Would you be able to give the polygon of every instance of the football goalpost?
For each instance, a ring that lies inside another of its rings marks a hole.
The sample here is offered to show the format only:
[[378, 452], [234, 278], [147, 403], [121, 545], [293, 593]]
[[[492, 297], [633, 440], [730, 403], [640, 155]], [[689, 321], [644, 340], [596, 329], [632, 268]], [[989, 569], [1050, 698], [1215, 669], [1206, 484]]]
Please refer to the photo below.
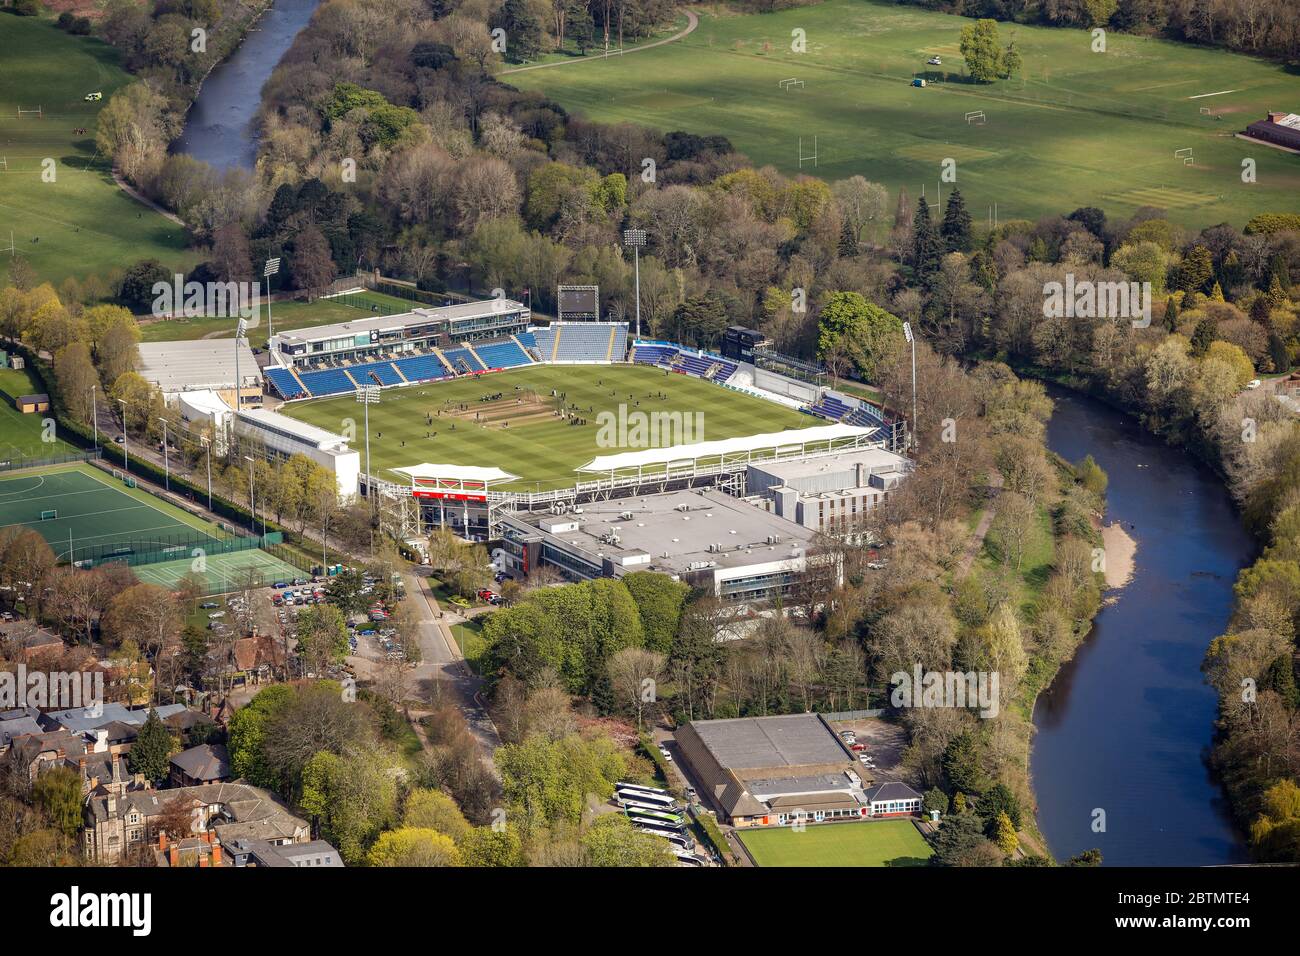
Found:
[[43, 118], [43, 107], [39, 105], [34, 109], [22, 109], [20, 106], [17, 110], [17, 116], [20, 120], [25, 115], [35, 115], [37, 119]]
[[799, 138], [798, 168], [802, 168], [804, 161], [810, 161], [815, 168], [817, 166], [818, 152], [818, 137], [814, 136], [813, 150], [811, 154], [805, 154], [802, 145], [802, 137]]
[[792, 77], [779, 81], [779, 87], [787, 92], [795, 88], [803, 89], [805, 85], [803, 80]]
[[977, 110], [965, 113], [965, 120], [968, 125], [974, 124], [983, 126], [986, 122], [986, 116], [983, 110]]
[[1182, 159], [1184, 165], [1194, 165], [1193, 152], [1192, 148], [1182, 148], [1174, 151], [1174, 158], [1178, 159]]

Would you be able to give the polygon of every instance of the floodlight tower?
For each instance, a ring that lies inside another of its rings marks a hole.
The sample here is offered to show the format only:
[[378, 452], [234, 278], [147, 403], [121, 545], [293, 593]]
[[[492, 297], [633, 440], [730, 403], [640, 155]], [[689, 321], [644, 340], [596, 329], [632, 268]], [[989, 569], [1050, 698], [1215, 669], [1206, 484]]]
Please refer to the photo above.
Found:
[[168, 437], [168, 422], [166, 418], [159, 418], [158, 421], [162, 424], [164, 433], [163, 444], [165, 476], [165, 487], [168, 492], [170, 491], [170, 477], [169, 460]]
[[270, 348], [272, 330], [271, 307], [270, 278], [279, 272], [281, 260], [278, 256], [267, 260], [264, 266], [263, 277], [265, 281], [267, 293], [266, 297], [267, 303], [267, 347]]
[[647, 241], [647, 233], [645, 229], [625, 229], [623, 235], [624, 245], [634, 249], [635, 285], [635, 305], [636, 331], [635, 338], [640, 339], [640, 309], [639, 286], [639, 249], [645, 246]]
[[239, 372], [239, 348], [241, 343], [247, 343], [247, 320], [241, 317], [238, 321], [235, 339], [235, 408], [236, 416], [242, 408], [242, 384]]
[[903, 329], [906, 341], [911, 345], [913, 413], [910, 432], [911, 444], [914, 450], [919, 450], [919, 444], [916, 437], [917, 429], [917, 396], [916, 373], [916, 352], [915, 341], [910, 322], [903, 322]]
[[367, 494], [372, 504], [372, 515], [377, 511], [377, 501], [371, 473], [370, 440], [368, 418], [370, 405], [380, 403], [380, 386], [372, 384], [358, 385], [356, 392], [356, 402], [363, 404], [365, 411], [366, 481]]
[[117, 399], [122, 408], [123, 447], [124, 457], [124, 473], [129, 473], [129, 450], [128, 445], [126, 401], [123, 399]]

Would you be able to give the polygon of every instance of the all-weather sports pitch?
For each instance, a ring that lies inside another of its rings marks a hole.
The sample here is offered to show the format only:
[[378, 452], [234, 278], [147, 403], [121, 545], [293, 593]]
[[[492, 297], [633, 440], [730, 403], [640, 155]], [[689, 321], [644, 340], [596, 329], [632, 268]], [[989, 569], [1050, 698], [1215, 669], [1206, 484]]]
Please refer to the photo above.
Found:
[[[620, 365], [555, 366], [538, 364], [492, 374], [382, 390], [379, 403], [370, 406], [370, 450], [374, 475], [399, 481], [388, 469], [428, 463], [501, 467], [521, 480], [500, 486], [504, 490], [547, 490], [571, 484], [583, 476], [575, 470], [595, 457], [636, 449], [622, 439], [635, 439], [636, 416], [665, 412], [672, 417], [673, 428], [660, 427], [654, 447], [722, 439], [822, 424], [821, 419], [699, 379], [646, 366]], [[364, 408], [350, 395], [285, 405], [279, 411], [350, 438], [352, 446], [365, 455]], [[602, 435], [602, 422], [628, 422], [627, 429], [608, 428]], [[571, 414], [566, 418], [556, 414], [563, 404]]]
[[60, 559], [73, 561], [102, 557], [119, 548], [140, 551], [158, 550], [174, 546], [200, 547], [205, 540], [215, 541], [226, 536], [216, 527], [138, 489], [132, 489], [88, 464], [35, 469], [0, 481], [0, 527], [28, 526], [42, 535]]
[[737, 831], [744, 845], [759, 866], [774, 867], [867, 867], [924, 865], [933, 852], [910, 820], [890, 820], [811, 825], [800, 831], [785, 827]]
[[186, 575], [197, 574], [207, 580], [207, 593], [214, 594], [235, 592], [247, 587], [262, 587], [303, 577], [305, 572], [263, 551], [255, 549], [224, 554], [207, 555], [198, 571], [193, 558], [187, 556], [177, 560], [136, 566], [131, 569], [141, 582], [174, 589]]

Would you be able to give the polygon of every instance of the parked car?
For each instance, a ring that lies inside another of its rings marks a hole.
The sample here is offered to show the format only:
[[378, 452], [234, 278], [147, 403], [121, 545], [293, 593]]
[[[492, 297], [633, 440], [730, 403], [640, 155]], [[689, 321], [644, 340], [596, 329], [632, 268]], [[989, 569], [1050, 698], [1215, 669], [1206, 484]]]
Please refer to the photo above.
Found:
[[1247, 389], [1257, 389], [1262, 385], [1261, 380], [1253, 379], [1247, 383]]
[[861, 752], [866, 750], [865, 745], [857, 742], [850, 744], [850, 749], [855, 752]]
[[218, 619], [224, 617], [226, 612], [225, 611], [217, 610], [209, 613], [208, 617], [211, 619]]
[[95, 91], [89, 93], [84, 96], [84, 101], [91, 102], [102, 100], [103, 95], [102, 91]]
[[665, 746], [660, 745], [658, 749], [666, 761], [671, 762], [673, 761], [671, 754]]
[[214, 609], [219, 607], [219, 603], [214, 601], [206, 601], [199, 604], [200, 608], [205, 609]]
[[927, 61], [928, 65], [942, 65], [941, 57], [937, 55], [932, 55]]

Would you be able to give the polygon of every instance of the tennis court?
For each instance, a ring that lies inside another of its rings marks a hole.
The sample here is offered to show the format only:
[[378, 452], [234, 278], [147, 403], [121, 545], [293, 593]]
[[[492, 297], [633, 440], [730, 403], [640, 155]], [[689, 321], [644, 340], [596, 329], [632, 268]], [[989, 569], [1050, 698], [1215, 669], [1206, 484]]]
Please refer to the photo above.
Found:
[[305, 572], [263, 551], [254, 549], [225, 554], [207, 555], [199, 563], [192, 557], [170, 561], [134, 566], [133, 571], [139, 581], [174, 589], [186, 574], [195, 573], [207, 579], [207, 594], [231, 593], [247, 586], [260, 587], [304, 577]]
[[171, 547], [201, 547], [203, 543], [227, 537], [220, 529], [139, 489], [129, 488], [90, 465], [69, 465], [36, 470], [0, 480], [0, 527], [26, 525], [42, 535], [62, 561], [100, 558], [121, 549], [124, 553], [165, 549]]

